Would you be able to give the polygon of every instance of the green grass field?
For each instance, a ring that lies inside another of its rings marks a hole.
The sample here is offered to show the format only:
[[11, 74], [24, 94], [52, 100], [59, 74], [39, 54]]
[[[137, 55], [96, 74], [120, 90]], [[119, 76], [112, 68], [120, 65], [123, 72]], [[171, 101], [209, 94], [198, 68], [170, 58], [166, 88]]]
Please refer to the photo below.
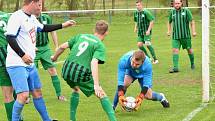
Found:
[[[167, 16], [157, 16], [153, 31], [153, 39], [152, 41], [159, 60], [159, 64], [153, 66], [153, 90], [159, 92], [165, 93], [170, 103], [171, 107], [168, 109], [164, 109], [159, 102], [156, 102], [145, 100], [138, 111], [129, 113], [127, 112], [122, 112], [119, 106], [116, 111], [116, 114], [118, 121], [181, 121], [191, 112], [201, 104], [201, 22], [198, 20], [202, 19], [197, 15], [195, 15], [198, 36], [193, 39], [193, 45], [195, 57], [196, 70], [191, 70], [190, 68], [189, 59], [185, 50], [180, 50], [180, 73], [174, 74], [169, 74], [168, 71], [172, 64], [171, 47], [171, 38], [166, 36], [166, 26]], [[107, 61], [104, 65], [100, 65], [100, 83], [108, 95], [112, 102], [117, 85], [117, 65], [119, 57], [128, 51], [136, 49], [136, 35], [133, 31], [133, 26], [132, 17], [114, 16], [110, 28], [109, 34], [104, 41], [107, 49]], [[50, 116], [58, 119], [61, 121], [69, 121], [69, 101], [65, 102], [59, 102], [56, 98], [51, 82], [51, 80], [47, 72], [40, 68], [39, 71], [42, 83], [43, 83], [43, 93]], [[79, 105], [77, 113], [77, 121], [106, 121], [107, 118], [101, 107], [100, 102], [94, 95], [87, 99], [81, 92]], [[62, 43], [66, 41], [71, 37], [79, 33], [92, 33], [95, 22], [88, 24], [78, 24], [76, 27], [58, 31], [59, 43]], [[195, 121], [211, 121], [215, 118], [213, 110], [215, 106], [213, 101], [210, 105], [192, 120]], [[23, 113], [25, 121], [37, 121], [41, 120], [38, 113], [35, 110], [32, 103], [25, 105]], [[136, 82], [128, 89], [127, 96], [136, 96], [140, 91], [138, 83]], [[71, 94], [71, 90], [61, 77], [62, 92], [67, 98], [69, 100]], [[0, 96], [0, 121], [6, 121], [6, 116], [4, 108], [2, 96]], [[58, 63], [56, 67], [60, 76], [62, 63]], [[64, 61], [68, 51], [60, 57], [58, 61]]]

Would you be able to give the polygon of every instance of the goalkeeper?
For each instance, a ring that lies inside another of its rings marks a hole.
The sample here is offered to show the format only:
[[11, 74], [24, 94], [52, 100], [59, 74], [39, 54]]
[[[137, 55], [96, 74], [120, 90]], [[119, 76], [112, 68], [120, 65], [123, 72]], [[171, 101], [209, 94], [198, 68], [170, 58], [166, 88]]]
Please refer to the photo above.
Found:
[[144, 52], [140, 50], [135, 50], [137, 51], [131, 51], [127, 53], [121, 57], [118, 66], [118, 87], [116, 91], [115, 98], [114, 96], [113, 109], [115, 110], [118, 103], [119, 101], [123, 110], [125, 106], [124, 103], [126, 100], [124, 96], [128, 87], [137, 79], [141, 88], [140, 94], [136, 97], [136, 102], [135, 100], [136, 105], [135, 110], [137, 110], [140, 106], [142, 102], [144, 99], [156, 101], [160, 101], [163, 107], [166, 108], [170, 107], [170, 105], [163, 93], [159, 93], [152, 91], [152, 65], [150, 60], [147, 56], [146, 57]]

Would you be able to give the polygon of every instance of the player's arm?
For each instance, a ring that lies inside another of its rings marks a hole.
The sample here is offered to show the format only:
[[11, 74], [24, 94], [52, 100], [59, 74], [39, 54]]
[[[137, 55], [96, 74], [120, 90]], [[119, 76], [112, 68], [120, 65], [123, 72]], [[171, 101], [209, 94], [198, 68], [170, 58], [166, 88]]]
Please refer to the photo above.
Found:
[[172, 26], [170, 22], [168, 22], [167, 25], [167, 35], [170, 36], [171, 30], [172, 27], [170, 26]]
[[61, 24], [47, 24], [43, 25], [43, 29], [39, 31], [44, 32], [50, 32], [60, 29], [65, 28], [71, 26], [73, 26], [77, 23], [73, 20], [69, 20]]
[[150, 24], [147, 31], [146, 30], [146, 35], [150, 35], [150, 33], [154, 24], [154, 20], [150, 21]]
[[54, 62], [58, 59], [59, 56], [63, 53], [65, 49], [69, 48], [69, 44], [70, 43], [66, 42], [61, 45], [60, 46], [57, 50], [53, 56], [51, 56], [51, 60]]
[[137, 33], [137, 23], [135, 22], [134, 28], [134, 32]]
[[192, 33], [194, 37], [197, 35], [196, 31], [195, 27], [196, 29], [195, 25], [195, 21], [193, 19], [190, 24], [191, 24]]
[[91, 69], [92, 75], [94, 82], [94, 87], [95, 93], [97, 97], [103, 97], [104, 95], [103, 91], [100, 85], [99, 86], [99, 81], [98, 66], [99, 60], [95, 58], [93, 58], [91, 62]]
[[57, 32], [56, 31], [52, 31], [51, 34], [51, 36], [55, 46], [55, 51], [57, 51], [58, 47], [58, 41]]

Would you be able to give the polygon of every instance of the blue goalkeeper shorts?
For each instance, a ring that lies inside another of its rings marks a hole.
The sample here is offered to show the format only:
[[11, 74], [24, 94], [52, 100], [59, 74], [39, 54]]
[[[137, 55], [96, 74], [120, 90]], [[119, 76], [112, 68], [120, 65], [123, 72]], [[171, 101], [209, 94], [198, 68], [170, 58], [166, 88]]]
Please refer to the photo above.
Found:
[[36, 65], [32, 65], [30, 66], [25, 67], [23, 66], [19, 66], [7, 67], [7, 71], [10, 77], [13, 87], [15, 90], [17, 94], [23, 92], [27, 92], [32, 91], [36, 89], [40, 89], [41, 87], [41, 83], [39, 77], [38, 72], [35, 66]]

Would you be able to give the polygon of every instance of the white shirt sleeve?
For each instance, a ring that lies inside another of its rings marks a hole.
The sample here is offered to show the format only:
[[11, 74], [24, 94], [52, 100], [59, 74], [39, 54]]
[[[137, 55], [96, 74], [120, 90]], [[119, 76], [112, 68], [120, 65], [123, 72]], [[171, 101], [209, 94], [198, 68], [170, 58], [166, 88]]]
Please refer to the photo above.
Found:
[[20, 28], [21, 26], [21, 20], [19, 19], [22, 19], [18, 16], [16, 15], [18, 14], [12, 14], [10, 18], [9, 19], [7, 26], [7, 29], [5, 35], [8, 35], [17, 36]]

